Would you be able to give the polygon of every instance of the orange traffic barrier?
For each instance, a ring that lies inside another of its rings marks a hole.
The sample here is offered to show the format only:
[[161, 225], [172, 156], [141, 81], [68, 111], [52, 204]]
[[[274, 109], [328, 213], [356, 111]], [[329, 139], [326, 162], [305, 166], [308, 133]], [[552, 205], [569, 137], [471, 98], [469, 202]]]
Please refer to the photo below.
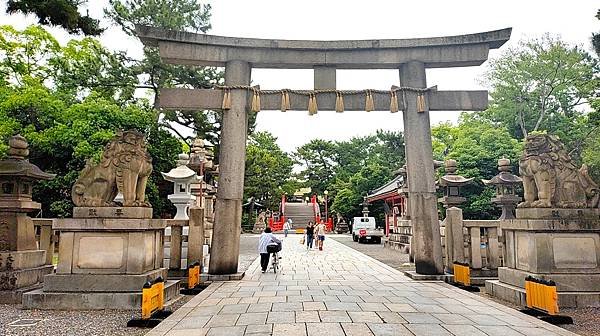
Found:
[[154, 285], [147, 281], [142, 290], [142, 319], [149, 319], [152, 315], [154, 313], [163, 309], [164, 303], [164, 281], [161, 276], [154, 281]]
[[187, 286], [189, 290], [197, 286], [200, 282], [200, 265], [197, 261], [195, 264], [191, 265], [188, 269], [188, 282]]
[[532, 308], [543, 311], [550, 315], [557, 315], [559, 311], [558, 304], [558, 298], [556, 288], [556, 284], [551, 280], [547, 281], [542, 279], [537, 279], [528, 275], [525, 280], [526, 302], [528, 308]]
[[453, 267], [454, 278], [454, 282], [461, 284], [465, 286], [470, 286], [471, 284], [470, 273], [470, 268], [469, 264], [465, 263], [454, 262]]

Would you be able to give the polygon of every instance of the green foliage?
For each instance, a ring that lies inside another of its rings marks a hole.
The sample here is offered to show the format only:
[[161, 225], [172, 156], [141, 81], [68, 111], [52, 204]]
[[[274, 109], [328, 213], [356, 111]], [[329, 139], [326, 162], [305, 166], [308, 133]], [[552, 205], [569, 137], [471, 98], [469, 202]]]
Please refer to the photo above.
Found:
[[7, 13], [11, 14], [19, 12], [26, 14], [33, 14], [37, 16], [39, 24], [61, 26], [70, 33], [78, 34], [82, 33], [86, 35], [99, 35], [105, 30], [99, 27], [99, 20], [91, 18], [89, 15], [83, 15], [78, 12], [78, 7], [87, 2], [82, 0], [46, 0], [42, 1], [36, 0], [9, 0], [7, 4]]
[[[593, 33], [592, 36], [592, 43], [594, 47], [595, 51], [598, 56], [600, 56], [600, 33]], [[597, 12], [596, 17], [599, 21], [600, 19], [600, 9]]]
[[295, 191], [294, 186], [289, 184], [288, 181], [292, 171], [293, 163], [292, 159], [284, 152], [280, 148], [276, 143], [276, 138], [271, 134], [267, 132], [256, 132], [250, 136], [246, 151], [245, 181], [244, 190], [244, 198], [247, 199], [251, 197], [271, 209], [276, 208], [281, 198], [281, 195], [285, 193], [290, 194]]
[[[149, 1], [133, 0], [110, 0], [110, 6], [105, 11], [106, 16], [119, 26], [129, 35], [135, 35], [135, 25], [145, 25], [172, 30], [190, 30], [205, 33], [210, 29], [211, 6], [207, 4], [203, 5], [194, 0], [153, 0]], [[140, 86], [153, 90], [155, 103], [159, 100], [159, 88], [172, 87], [203, 88], [210, 88], [223, 82], [223, 73], [215, 68], [209, 67], [196, 67], [166, 64], [161, 61], [157, 48], [144, 47], [144, 59], [138, 62], [136, 69], [140, 78], [144, 79]], [[187, 143], [191, 140], [180, 132], [181, 128], [193, 131], [196, 135], [209, 141], [218, 148], [221, 117], [220, 113], [215, 111], [163, 111], [162, 120], [166, 121], [165, 126]], [[255, 122], [255, 114], [251, 114], [249, 120], [249, 129], [253, 130]]]
[[[73, 207], [70, 196], [71, 187], [88, 159], [99, 159], [105, 144], [120, 130], [136, 129], [148, 134], [149, 150], [153, 160], [154, 171], [149, 180], [147, 194], [157, 216], [173, 210], [166, 198], [171, 186], [162, 179], [160, 172], [169, 170], [173, 167], [176, 156], [181, 150], [181, 143], [157, 124], [157, 112], [144, 100], [133, 101], [131, 97], [133, 90], [132, 72], [119, 62], [119, 56], [106, 50], [95, 40], [88, 38], [78, 41], [71, 41], [63, 48], [41, 27], [30, 27], [21, 32], [5, 26], [0, 28], [0, 127], [0, 156], [6, 153], [6, 140], [13, 134], [20, 133], [29, 140], [31, 151], [30, 160], [46, 171], [57, 174], [55, 179], [37, 184], [34, 190], [34, 197], [41, 201], [44, 217], [62, 217], [70, 215]], [[110, 85], [119, 81], [118, 89]]]
[[[458, 162], [458, 174], [474, 178], [472, 184], [462, 189], [462, 193], [467, 199], [466, 205], [461, 206], [465, 218], [482, 219], [498, 218], [499, 212], [490, 201], [494, 193], [492, 189], [483, 185], [480, 179], [489, 179], [497, 174], [497, 159], [502, 158], [509, 158], [514, 166], [518, 161], [522, 148], [522, 143], [512, 137], [506, 128], [498, 124], [483, 119], [472, 113], [462, 113], [457, 126], [446, 123], [432, 127], [434, 158], [439, 160], [454, 159]], [[444, 174], [441, 170], [438, 174]]]
[[574, 143], [578, 138], [579, 133], [585, 125], [586, 104], [599, 88], [600, 83], [596, 74], [598, 70], [598, 61], [577, 46], [573, 47], [556, 38], [546, 36], [542, 38], [520, 42], [519, 47], [510, 49], [500, 58], [491, 62], [491, 66], [487, 78], [493, 89], [490, 93], [493, 99], [490, 107], [484, 114], [488, 119], [505, 125], [515, 138], [522, 139], [531, 131], [544, 130], [558, 135], [568, 144]]
[[329, 199], [332, 200], [331, 211], [336, 212], [347, 218], [360, 214], [360, 204], [364, 196], [393, 178], [393, 172], [404, 164], [404, 141], [402, 133], [396, 132], [377, 131], [374, 135], [362, 137], [354, 137], [347, 141], [332, 142], [319, 139], [313, 140], [297, 149], [294, 155], [297, 164], [302, 165], [304, 169], [299, 175], [300, 180], [305, 181], [303, 186], [311, 188], [313, 193], [320, 195], [327, 189], [330, 193]]

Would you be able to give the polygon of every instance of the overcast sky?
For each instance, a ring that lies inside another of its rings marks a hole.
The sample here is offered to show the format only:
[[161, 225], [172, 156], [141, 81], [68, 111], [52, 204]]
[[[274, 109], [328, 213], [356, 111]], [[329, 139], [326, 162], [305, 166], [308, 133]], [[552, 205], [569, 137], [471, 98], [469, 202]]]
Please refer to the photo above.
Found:
[[[592, 32], [600, 32], [600, 21], [594, 17], [600, 5], [597, 1], [554, 1], [548, 2], [519, 0], [489, 1], [430, 0], [426, 1], [390, 1], [380, 0], [358, 1], [311, 0], [295, 1], [270, 0], [248, 1], [218, 0], [209, 2], [213, 7], [210, 34], [228, 36], [264, 38], [333, 40], [350, 39], [390, 39], [455, 35], [481, 32], [509, 27], [513, 28], [511, 40], [499, 50], [491, 51], [490, 56], [496, 57], [523, 38], [538, 37], [546, 33], [560, 36], [566, 41], [591, 49], [590, 37]], [[337, 140], [373, 133], [377, 129], [402, 130], [402, 114], [385, 112], [346, 112], [342, 114], [322, 110], [316, 116], [308, 116], [307, 112], [262, 111], [258, 116], [256, 128], [273, 133], [284, 150], [291, 151], [314, 138]], [[427, 70], [428, 85], [438, 85], [439, 90], [477, 89], [486, 88], [480, 77], [486, 69], [485, 64], [479, 67]], [[399, 83], [398, 72], [394, 70], [337, 70], [337, 85], [339, 89], [387, 89]], [[312, 70], [277, 70], [255, 69], [252, 75], [253, 82], [265, 89], [311, 89], [313, 84]], [[118, 50], [125, 50], [133, 57], [141, 57], [141, 43], [124, 35], [117, 27], [110, 27], [100, 38], [105, 46]], [[19, 28], [35, 22], [35, 18], [4, 14], [5, 1], [1, 1], [0, 24], [12, 24]], [[457, 122], [458, 112], [431, 112], [431, 124], [447, 121]], [[89, 0], [88, 5], [91, 17], [102, 17], [102, 8], [109, 2], [104, 0]], [[70, 37], [59, 29], [51, 29], [62, 43]]]

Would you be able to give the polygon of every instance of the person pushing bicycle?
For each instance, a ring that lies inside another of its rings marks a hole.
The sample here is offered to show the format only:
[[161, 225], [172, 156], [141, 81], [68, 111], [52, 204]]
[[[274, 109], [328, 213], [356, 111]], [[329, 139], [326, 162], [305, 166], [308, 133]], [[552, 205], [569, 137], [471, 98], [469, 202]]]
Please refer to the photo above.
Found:
[[[270, 254], [274, 252], [279, 252], [281, 249], [281, 241], [274, 236], [270, 227], [266, 227], [261, 235], [259, 239], [258, 246], [258, 251], [260, 255], [261, 259], [261, 265], [262, 273], [265, 273], [268, 267]], [[277, 246], [276, 248], [269, 246]]]

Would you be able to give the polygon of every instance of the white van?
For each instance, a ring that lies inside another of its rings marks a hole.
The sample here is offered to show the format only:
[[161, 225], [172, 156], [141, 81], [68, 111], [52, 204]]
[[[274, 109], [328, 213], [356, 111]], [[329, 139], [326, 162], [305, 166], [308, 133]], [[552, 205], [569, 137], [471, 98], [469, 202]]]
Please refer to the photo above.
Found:
[[371, 241], [371, 242], [380, 243], [383, 236], [383, 231], [376, 228], [376, 222], [374, 217], [353, 217], [352, 232], [353, 241], [361, 243]]

